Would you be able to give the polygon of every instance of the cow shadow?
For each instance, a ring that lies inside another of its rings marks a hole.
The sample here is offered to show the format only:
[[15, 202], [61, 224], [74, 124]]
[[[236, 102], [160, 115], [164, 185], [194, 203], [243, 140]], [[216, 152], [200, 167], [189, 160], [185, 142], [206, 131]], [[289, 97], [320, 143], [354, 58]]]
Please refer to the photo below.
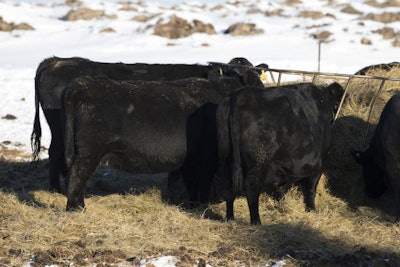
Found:
[[[195, 206], [195, 207], [188, 205], [188, 194], [179, 172], [173, 173], [173, 179], [168, 179], [168, 173], [148, 174], [137, 174], [108, 166], [105, 164], [100, 164], [92, 175], [88, 180], [86, 187], [85, 199], [92, 196], [105, 196], [113, 194], [128, 195], [140, 195], [154, 189], [159, 190], [163, 202], [172, 205], [178, 206], [183, 209], [188, 210], [196, 216], [201, 215], [207, 219], [222, 220], [222, 217], [208, 208], [207, 204]], [[21, 203], [25, 203], [31, 206], [41, 208], [48, 208], [49, 204], [39, 199], [35, 192], [42, 191], [49, 191], [49, 159], [44, 159], [33, 162], [26, 161], [22, 162], [18, 162], [11, 160], [6, 160], [0, 157], [0, 190], [7, 194], [15, 195]], [[64, 179], [61, 179], [62, 191], [61, 193], [67, 202]]]
[[366, 196], [362, 174], [362, 170], [361, 165], [357, 164], [349, 150], [352, 149], [363, 151], [367, 149], [376, 126], [375, 124], [369, 123], [362, 119], [354, 116], [344, 116], [336, 120], [333, 130], [333, 136], [332, 147], [329, 154], [325, 170], [325, 174], [327, 178], [327, 185], [332, 195], [345, 201], [351, 209], [356, 210], [362, 207], [368, 207], [380, 210], [384, 215], [395, 216], [395, 209], [393, 205], [393, 197], [390, 193], [386, 192], [378, 199], [372, 199]]
[[21, 202], [32, 203], [38, 206], [42, 206], [40, 203], [36, 202], [34, 197], [31, 192], [48, 189], [48, 180], [47, 175], [48, 163], [48, 159], [40, 160], [35, 162], [12, 160], [1, 157], [0, 160], [0, 188], [3, 192], [15, 194]]
[[287, 223], [276, 223], [267, 225], [257, 226], [257, 234], [249, 234], [247, 239], [244, 241], [240, 234], [237, 238], [232, 234], [232, 239], [238, 244], [249, 243], [245, 245], [256, 247], [259, 254], [265, 254], [266, 258], [282, 259], [286, 259], [293, 262], [297, 266], [388, 266], [387, 262], [394, 263], [390, 266], [395, 266], [400, 263], [400, 256], [394, 252], [380, 250], [373, 247], [364, 246], [362, 243], [357, 246], [352, 245], [341, 237], [327, 237], [326, 234], [310, 227], [301, 222]]
[[[0, 189], [4, 192], [16, 195], [21, 202], [30, 203], [38, 207], [46, 207], [47, 205], [36, 200], [34, 194], [37, 191], [49, 191], [49, 185], [48, 177], [49, 173], [49, 159], [44, 159], [33, 162], [27, 161], [17, 161], [0, 158]], [[105, 196], [111, 194], [131, 194], [138, 195], [143, 193], [151, 188], [155, 188], [159, 189], [166, 200], [168, 199], [167, 184], [167, 173], [153, 174], [135, 174], [121, 170], [109, 167], [105, 165], [101, 164], [89, 179], [86, 188], [86, 196], [94, 195], [101, 196]], [[66, 189], [63, 185], [61, 193], [65, 195]], [[61, 184], [64, 185], [64, 179], [62, 179]]]
[[100, 165], [92, 175], [86, 186], [86, 195], [94, 195], [103, 196], [115, 193], [120, 194], [128, 194], [139, 195], [152, 188], [156, 188], [160, 190], [162, 194], [166, 194], [167, 186], [167, 173], [149, 174], [137, 174], [104, 165]]

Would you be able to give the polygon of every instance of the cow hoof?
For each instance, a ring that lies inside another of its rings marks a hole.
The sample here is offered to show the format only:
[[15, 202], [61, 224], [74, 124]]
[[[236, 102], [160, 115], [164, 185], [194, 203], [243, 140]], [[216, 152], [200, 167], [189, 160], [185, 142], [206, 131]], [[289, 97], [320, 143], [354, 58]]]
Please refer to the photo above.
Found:
[[68, 212], [77, 212], [81, 211], [81, 212], [85, 210], [85, 207], [84, 206], [76, 205], [72, 206], [74, 205], [67, 205], [66, 210]]
[[59, 188], [54, 187], [50, 186], [52, 187], [49, 187], [49, 192], [54, 193], [61, 193], [61, 189], [58, 187]]
[[225, 221], [228, 221], [226, 222], [230, 221], [234, 221], [235, 219], [233, 216], [231, 217], [226, 217]]
[[209, 208], [208, 207], [204, 209], [203, 210], [202, 218], [208, 219], [211, 220], [220, 221], [224, 221], [223, 215], [222, 217], [220, 214], [216, 213]]
[[314, 207], [306, 207], [305, 210], [307, 212], [316, 212], [316, 208]]
[[254, 220], [256, 221], [251, 221], [251, 224], [254, 225], [261, 225], [261, 221], [259, 220]]

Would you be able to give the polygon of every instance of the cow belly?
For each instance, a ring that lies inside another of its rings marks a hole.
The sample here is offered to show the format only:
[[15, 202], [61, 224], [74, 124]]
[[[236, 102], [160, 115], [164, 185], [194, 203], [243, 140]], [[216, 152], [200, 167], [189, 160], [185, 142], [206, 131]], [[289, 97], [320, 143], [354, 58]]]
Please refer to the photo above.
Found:
[[[183, 163], [186, 157], [186, 145], [185, 138], [173, 138], [166, 136], [160, 136], [155, 135], [144, 138], [137, 138], [120, 146], [123, 149], [117, 149], [108, 155], [108, 160], [110, 165], [122, 169], [136, 173], [157, 173], [173, 171], [179, 168]], [[137, 143], [133, 141], [137, 139]]]
[[105, 162], [110, 166], [127, 171], [135, 173], [157, 173], [168, 172], [173, 171], [177, 169], [182, 165], [184, 161], [184, 157], [178, 158], [169, 158], [167, 159], [155, 158], [139, 155], [132, 156], [118, 153], [111, 153], [105, 156]]
[[321, 156], [321, 142], [316, 141], [319, 132], [314, 134], [304, 129], [302, 133], [299, 131], [290, 131], [280, 125], [276, 126], [253, 122], [243, 130], [243, 135], [241, 140], [242, 144], [242, 155], [245, 155], [246, 161], [250, 161], [254, 164], [266, 169], [267, 172], [265, 180], [266, 183], [283, 184], [290, 182], [294, 182], [301, 179], [318, 174], [322, 167]]
[[[315, 138], [303, 138], [303, 143], [298, 141], [302, 138], [297, 137], [297, 139], [295, 138], [290, 142], [282, 144], [280, 148], [271, 160], [272, 164], [283, 176], [290, 177], [294, 180], [301, 179], [305, 177], [313, 176], [319, 173], [322, 167], [321, 154], [321, 144], [315, 141]], [[291, 138], [287, 136], [287, 137], [283, 139], [290, 140]], [[313, 136], [310, 133], [309, 137]]]

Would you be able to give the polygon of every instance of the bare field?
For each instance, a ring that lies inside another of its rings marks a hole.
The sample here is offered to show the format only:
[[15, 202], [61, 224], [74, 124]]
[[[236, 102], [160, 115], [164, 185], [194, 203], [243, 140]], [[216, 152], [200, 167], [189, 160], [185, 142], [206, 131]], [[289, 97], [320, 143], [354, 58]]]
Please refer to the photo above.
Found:
[[[400, 266], [400, 228], [394, 217], [395, 209], [391, 194], [385, 194], [381, 199], [371, 200], [364, 195], [360, 169], [349, 155], [349, 147], [365, 149], [385, 102], [400, 88], [400, 83], [387, 82], [377, 100], [369, 123], [368, 114], [378, 88], [376, 81], [358, 79], [350, 82], [348, 94], [334, 128], [334, 144], [326, 171], [319, 184], [316, 202], [317, 212], [305, 212], [301, 194], [293, 186], [280, 201], [273, 199], [264, 194], [261, 198], [260, 213], [263, 226], [250, 226], [247, 204], [244, 198], [237, 199], [235, 203], [236, 222], [224, 222], [225, 206], [223, 202], [194, 210], [185, 210], [179, 205], [168, 203], [166, 191], [166, 175], [135, 175], [113, 169], [99, 168], [89, 181], [86, 199], [86, 210], [82, 212], [65, 212], [66, 198], [63, 194], [47, 192], [47, 159], [35, 165], [30, 164], [29, 155], [0, 145], [0, 266], [21, 266], [29, 262], [34, 266], [57, 264], [61, 266], [92, 266], [139, 266], [140, 260], [165, 255], [176, 255], [180, 260], [177, 266], [205, 266], [205, 262], [213, 266], [264, 266], [284, 259], [286, 266]], [[400, 78], [400, 69], [395, 72], [373, 74]]]

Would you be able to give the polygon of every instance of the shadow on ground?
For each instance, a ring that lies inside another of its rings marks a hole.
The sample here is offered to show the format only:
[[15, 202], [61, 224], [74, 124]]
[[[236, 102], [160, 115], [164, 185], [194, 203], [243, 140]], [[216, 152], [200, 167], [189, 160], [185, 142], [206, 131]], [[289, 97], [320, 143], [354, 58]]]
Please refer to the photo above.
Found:
[[[48, 175], [49, 163], [48, 159], [40, 160], [36, 162], [32, 162], [28, 159], [18, 160], [11, 159], [10, 156], [5, 154], [9, 151], [0, 147], [0, 188], [5, 192], [11, 192], [16, 194], [20, 201], [32, 202], [41, 206], [39, 203], [35, 203], [35, 200], [30, 192], [49, 189]], [[102, 196], [115, 193], [122, 194], [140, 194], [151, 188], [155, 187], [161, 190], [164, 200], [168, 201], [167, 182], [167, 174], [163, 173], [150, 175], [146, 174], [134, 174], [102, 165], [98, 167], [88, 181], [86, 188], [86, 195], [98, 195]], [[63, 185], [62, 192], [65, 196], [66, 189]], [[60, 184], [64, 185], [64, 178], [62, 176]]]
[[[349, 207], [356, 210], [361, 206], [375, 208], [381, 210], [383, 214], [392, 217], [396, 214], [396, 208], [393, 204], [393, 195], [389, 192], [385, 192], [379, 199], [373, 199], [366, 197], [362, 175], [362, 169], [360, 165], [356, 163], [350, 152], [350, 148], [362, 151], [366, 150], [375, 128], [375, 125], [366, 122], [358, 117], [350, 116], [346, 116], [338, 119], [335, 124], [333, 131], [333, 145], [328, 158], [328, 162], [326, 170], [326, 174], [328, 178], [328, 185], [329, 189], [332, 194], [348, 203]], [[383, 220], [387, 220], [388, 216], [384, 216]]]

